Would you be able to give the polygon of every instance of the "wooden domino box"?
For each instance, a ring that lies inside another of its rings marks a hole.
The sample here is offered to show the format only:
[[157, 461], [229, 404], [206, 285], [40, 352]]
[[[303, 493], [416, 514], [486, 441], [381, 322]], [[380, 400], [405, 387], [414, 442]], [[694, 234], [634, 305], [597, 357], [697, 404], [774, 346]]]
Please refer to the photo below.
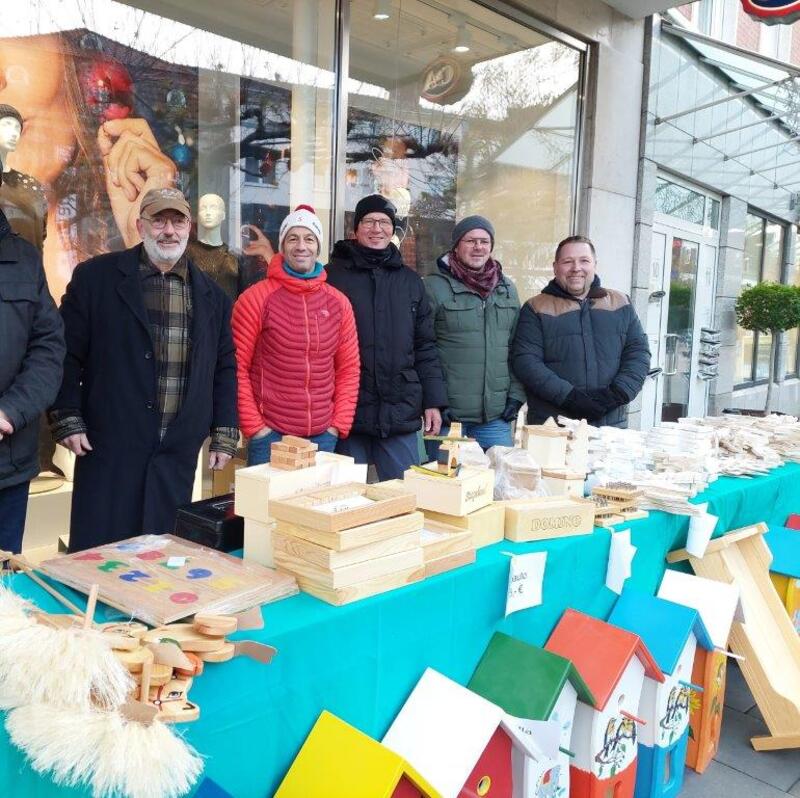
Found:
[[[423, 473], [409, 468], [404, 474], [404, 483], [416, 493], [416, 506], [424, 510], [429, 510], [450, 515], [463, 516], [492, 503], [494, 488], [494, 470], [466, 466], [461, 468], [457, 476], [451, 477]], [[429, 463], [424, 467], [436, 471], [436, 463]]]
[[519, 542], [557, 538], [592, 533], [594, 525], [595, 505], [591, 500], [565, 496], [505, 501], [505, 538]]

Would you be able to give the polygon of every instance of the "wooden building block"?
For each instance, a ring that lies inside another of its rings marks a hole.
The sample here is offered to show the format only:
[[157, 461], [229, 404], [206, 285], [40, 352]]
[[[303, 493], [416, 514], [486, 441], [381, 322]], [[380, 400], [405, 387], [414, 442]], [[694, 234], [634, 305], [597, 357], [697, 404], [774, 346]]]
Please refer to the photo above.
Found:
[[273, 536], [275, 522], [270, 520], [266, 524], [249, 518], [244, 518], [244, 538], [243, 555], [244, 559], [256, 562], [268, 567], [274, 567]]
[[702, 559], [691, 556], [685, 549], [669, 553], [667, 561], [676, 562], [688, 559], [696, 574], [722, 582], [735, 584], [740, 590], [745, 622], [734, 620], [729, 641], [730, 650], [744, 658], [739, 665], [771, 734], [751, 738], [751, 743], [756, 750], [774, 750], [800, 747], [800, 639], [770, 579], [769, 570], [772, 556], [763, 538], [767, 528], [765, 524], [759, 523], [730, 533], [710, 542]]
[[461, 553], [468, 550], [474, 550], [472, 533], [468, 530], [462, 530], [455, 527], [449, 527], [427, 521], [421, 533], [421, 543], [423, 550], [425, 563], [453, 554]]
[[413, 512], [416, 504], [413, 493], [408, 490], [397, 490], [379, 485], [367, 485], [356, 483], [349, 483], [344, 485], [307, 491], [299, 495], [271, 501], [271, 513], [274, 519], [325, 532], [337, 532]]
[[425, 578], [440, 574], [473, 563], [476, 558], [476, 554], [475, 549], [471, 548], [460, 552], [456, 552], [439, 557], [426, 562], [424, 568]]
[[[458, 475], [454, 477], [447, 477], [421, 473], [410, 469], [404, 473], [404, 483], [416, 493], [416, 506], [424, 510], [430, 510], [451, 515], [462, 516], [488, 505], [492, 502], [494, 487], [494, 470], [463, 466]], [[425, 468], [436, 470], [436, 463], [428, 463]]]
[[496, 543], [504, 539], [505, 527], [505, 504], [498, 502], [494, 502], [480, 509], [463, 516], [456, 516], [428, 510], [424, 511], [425, 518], [434, 522], [465, 529], [469, 529], [473, 534], [473, 546], [477, 549]]
[[279, 549], [274, 553], [278, 568], [296, 576], [308, 578], [320, 586], [331, 589], [337, 589], [346, 587], [393, 574], [405, 569], [420, 568], [423, 564], [423, 552], [421, 546], [409, 550], [343, 566], [333, 569], [327, 569]]
[[645, 519], [649, 517], [648, 511], [636, 509], [637, 510], [624, 510], [620, 513], [626, 521], [637, 520]]
[[241, 468], [235, 472], [235, 513], [240, 516], [264, 523], [269, 522], [269, 511], [268, 504], [270, 500], [287, 497], [303, 491], [330, 485], [333, 480], [366, 482], [366, 466], [356, 465], [353, 458], [333, 453], [317, 452], [314, 467], [297, 471], [287, 471], [275, 468], [269, 464]]
[[542, 481], [551, 496], [572, 496], [580, 498], [584, 496], [585, 473], [571, 471], [564, 469], [543, 470], [542, 471]]
[[559, 468], [564, 468], [566, 464], [567, 444], [569, 433], [567, 429], [559, 427], [553, 421], [553, 424], [533, 425], [524, 425], [522, 435], [522, 447], [530, 451], [537, 463], [542, 469]]
[[391, 518], [339, 531], [325, 531], [283, 521], [277, 521], [277, 531], [282, 534], [303, 539], [338, 552], [350, 550], [422, 529], [424, 519], [422, 513], [413, 512]]
[[303, 559], [324, 569], [334, 569], [418, 548], [421, 544], [421, 534], [418, 529], [361, 546], [342, 551], [337, 551], [293, 535], [278, 531], [273, 534], [273, 545], [276, 551]]
[[539, 497], [532, 499], [514, 500], [505, 502], [505, 537], [510, 540], [521, 542], [587, 534], [593, 532], [595, 507], [591, 500], [571, 497]]
[[298, 584], [302, 590], [330, 604], [341, 606], [371, 596], [383, 593], [422, 580], [424, 576], [424, 567], [416, 567], [346, 587], [337, 589], [327, 588], [310, 579], [300, 576], [296, 577]]
[[594, 525], [601, 528], [608, 528], [625, 522], [625, 517], [619, 514], [615, 514], [611, 514], [599, 517], [595, 517]]

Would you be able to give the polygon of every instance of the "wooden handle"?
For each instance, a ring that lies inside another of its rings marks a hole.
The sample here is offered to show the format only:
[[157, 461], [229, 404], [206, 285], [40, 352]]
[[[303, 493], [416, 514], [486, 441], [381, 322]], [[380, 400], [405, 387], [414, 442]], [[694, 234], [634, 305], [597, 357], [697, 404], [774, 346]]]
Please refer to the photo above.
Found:
[[50, 585], [35, 572], [32, 565], [24, 558], [20, 555], [13, 555], [8, 558], [11, 565], [23, 571], [31, 580], [61, 603], [65, 607], [78, 616], [83, 617], [86, 613], [65, 596]]
[[144, 661], [141, 674], [140, 702], [145, 703], [149, 703], [149, 695], [152, 672], [153, 660], [151, 656]]
[[99, 589], [99, 585], [94, 583], [91, 587], [85, 612], [83, 626], [84, 630], [88, 630], [92, 627]]

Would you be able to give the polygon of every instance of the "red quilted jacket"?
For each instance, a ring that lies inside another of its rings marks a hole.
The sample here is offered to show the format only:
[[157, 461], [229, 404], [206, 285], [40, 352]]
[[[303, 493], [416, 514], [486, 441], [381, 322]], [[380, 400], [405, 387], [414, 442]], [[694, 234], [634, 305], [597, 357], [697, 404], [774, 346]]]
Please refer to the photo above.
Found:
[[304, 280], [290, 276], [283, 268], [283, 256], [277, 253], [270, 262], [267, 279], [252, 286], [239, 297], [233, 308], [232, 327], [236, 349], [240, 429], [248, 438], [266, 426], [278, 432], [308, 437], [335, 426], [341, 438], [350, 433], [359, 388], [360, 370], [359, 348], [353, 312], [349, 300], [339, 291], [326, 283], [325, 270], [317, 277]]

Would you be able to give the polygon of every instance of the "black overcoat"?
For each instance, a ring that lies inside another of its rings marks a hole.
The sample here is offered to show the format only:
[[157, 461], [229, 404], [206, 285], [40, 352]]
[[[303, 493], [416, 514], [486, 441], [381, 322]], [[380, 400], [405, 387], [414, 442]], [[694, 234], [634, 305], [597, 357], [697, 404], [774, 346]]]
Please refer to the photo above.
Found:
[[70, 528], [70, 551], [75, 551], [145, 533], [172, 533], [177, 507], [190, 501], [199, 450], [214, 426], [237, 426], [234, 347], [230, 327], [231, 301], [213, 281], [190, 262], [188, 266], [192, 291], [192, 315], [189, 380], [183, 406], [160, 442], [156, 387], [156, 365], [139, 276], [140, 245], [126, 251], [99, 256], [77, 266], [61, 305], [67, 348], [62, 386], [53, 408], [57, 410], [79, 409], [88, 428], [87, 436], [93, 451], [77, 459]]

